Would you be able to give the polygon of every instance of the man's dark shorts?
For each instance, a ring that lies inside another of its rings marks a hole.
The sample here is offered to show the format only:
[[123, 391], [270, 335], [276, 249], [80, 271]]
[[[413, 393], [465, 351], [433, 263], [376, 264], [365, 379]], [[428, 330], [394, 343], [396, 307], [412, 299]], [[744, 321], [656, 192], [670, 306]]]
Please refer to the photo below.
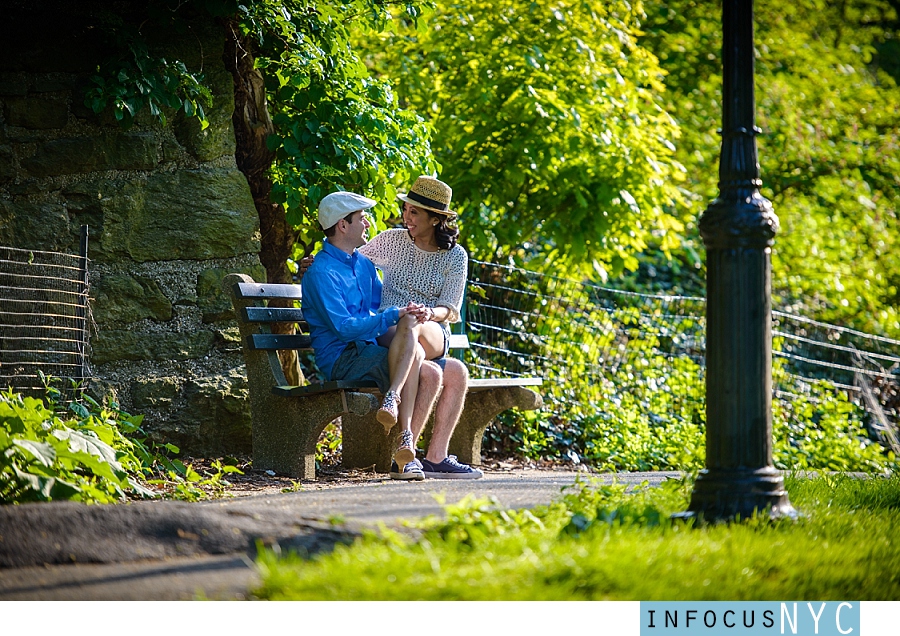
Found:
[[360, 341], [349, 344], [334, 363], [331, 374], [331, 380], [345, 380], [349, 381], [366, 380], [375, 381], [381, 393], [386, 393], [391, 386], [388, 362], [388, 349], [373, 343], [368, 343]]
[[[370, 380], [375, 382], [382, 393], [386, 393], [391, 386], [388, 361], [388, 349], [379, 345], [365, 342], [353, 342], [348, 345], [335, 362], [332, 369], [331, 379], [352, 381], [361, 380]], [[446, 364], [446, 357], [443, 356], [431, 361], [436, 364], [443, 370]]]

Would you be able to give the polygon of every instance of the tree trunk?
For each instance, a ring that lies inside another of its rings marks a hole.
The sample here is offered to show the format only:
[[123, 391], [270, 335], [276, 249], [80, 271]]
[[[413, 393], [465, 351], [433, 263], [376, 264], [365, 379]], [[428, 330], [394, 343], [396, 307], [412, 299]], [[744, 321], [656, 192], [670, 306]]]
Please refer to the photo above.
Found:
[[[241, 35], [239, 25], [233, 21], [225, 21], [226, 43], [223, 62], [233, 75], [235, 109], [232, 117], [236, 143], [236, 165], [247, 179], [260, 221], [261, 241], [260, 261], [266, 270], [267, 283], [291, 283], [292, 279], [286, 263], [291, 254], [296, 233], [287, 222], [285, 208], [271, 201], [272, 182], [268, 174], [274, 160], [274, 153], [268, 149], [266, 139], [275, 131], [267, 109], [264, 79], [260, 71], [255, 68], [251, 41]], [[287, 380], [296, 386], [305, 382], [294, 351], [280, 351], [279, 355]], [[294, 324], [277, 324], [273, 326], [273, 333], [295, 333]], [[288, 306], [287, 300], [282, 306]]]

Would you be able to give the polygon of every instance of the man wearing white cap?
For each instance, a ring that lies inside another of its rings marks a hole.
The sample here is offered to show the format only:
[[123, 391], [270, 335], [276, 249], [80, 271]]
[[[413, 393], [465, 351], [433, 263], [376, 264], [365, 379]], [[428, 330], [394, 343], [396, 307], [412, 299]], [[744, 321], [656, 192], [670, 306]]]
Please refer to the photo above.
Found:
[[[331, 380], [374, 380], [386, 397], [376, 416], [388, 431], [399, 422], [401, 430], [401, 443], [394, 456], [397, 467], [391, 471], [392, 478], [407, 480], [424, 480], [424, 474], [412, 446], [411, 420], [416, 403], [429, 412], [441, 383], [441, 373], [437, 366], [425, 360], [425, 356], [412, 329], [422, 318], [423, 306], [411, 303], [405, 307], [388, 307], [379, 313], [382, 284], [371, 261], [356, 250], [366, 242], [366, 234], [370, 224], [364, 212], [377, 204], [374, 200], [349, 192], [335, 192], [325, 197], [319, 204], [319, 222], [326, 236], [322, 248], [302, 278], [304, 316], [308, 323], [317, 366]], [[389, 349], [379, 346], [375, 340], [395, 324], [398, 329]]]

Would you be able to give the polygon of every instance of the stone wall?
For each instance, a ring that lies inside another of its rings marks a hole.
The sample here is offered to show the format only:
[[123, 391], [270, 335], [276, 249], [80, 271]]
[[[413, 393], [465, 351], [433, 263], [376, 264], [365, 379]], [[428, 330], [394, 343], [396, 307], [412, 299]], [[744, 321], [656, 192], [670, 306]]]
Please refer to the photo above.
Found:
[[97, 115], [84, 105], [84, 92], [105, 50], [80, 2], [19, 3], [4, 12], [5, 35], [0, 44], [0, 245], [77, 254], [81, 224], [90, 226], [89, 256], [93, 322], [91, 363], [98, 382], [93, 391], [113, 391], [125, 409], [145, 414], [145, 429], [155, 437], [176, 443], [186, 452], [212, 455], [250, 452], [250, 427], [245, 374], [228, 302], [220, 290], [220, 281], [228, 272], [244, 272], [261, 281], [265, 273], [259, 263], [258, 219], [245, 178], [236, 168], [231, 114], [234, 106], [232, 80], [222, 61], [224, 37], [220, 26], [210, 19], [198, 19], [185, 34], [145, 34], [158, 51], [187, 60], [190, 68], [201, 68], [213, 88], [215, 103], [209, 114], [210, 126], [201, 132], [198, 121], [172, 113], [165, 127], [146, 114], [124, 131], [109, 111]]

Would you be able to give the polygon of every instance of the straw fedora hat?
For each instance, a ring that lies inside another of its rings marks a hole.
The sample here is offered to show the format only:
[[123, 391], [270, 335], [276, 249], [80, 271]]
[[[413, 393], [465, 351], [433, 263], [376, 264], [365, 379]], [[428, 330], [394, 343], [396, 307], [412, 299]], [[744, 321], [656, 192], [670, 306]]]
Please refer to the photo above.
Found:
[[456, 213], [449, 208], [452, 197], [452, 189], [446, 184], [435, 178], [427, 176], [419, 176], [407, 194], [398, 194], [397, 198], [414, 206], [432, 211], [450, 217], [455, 217]]

